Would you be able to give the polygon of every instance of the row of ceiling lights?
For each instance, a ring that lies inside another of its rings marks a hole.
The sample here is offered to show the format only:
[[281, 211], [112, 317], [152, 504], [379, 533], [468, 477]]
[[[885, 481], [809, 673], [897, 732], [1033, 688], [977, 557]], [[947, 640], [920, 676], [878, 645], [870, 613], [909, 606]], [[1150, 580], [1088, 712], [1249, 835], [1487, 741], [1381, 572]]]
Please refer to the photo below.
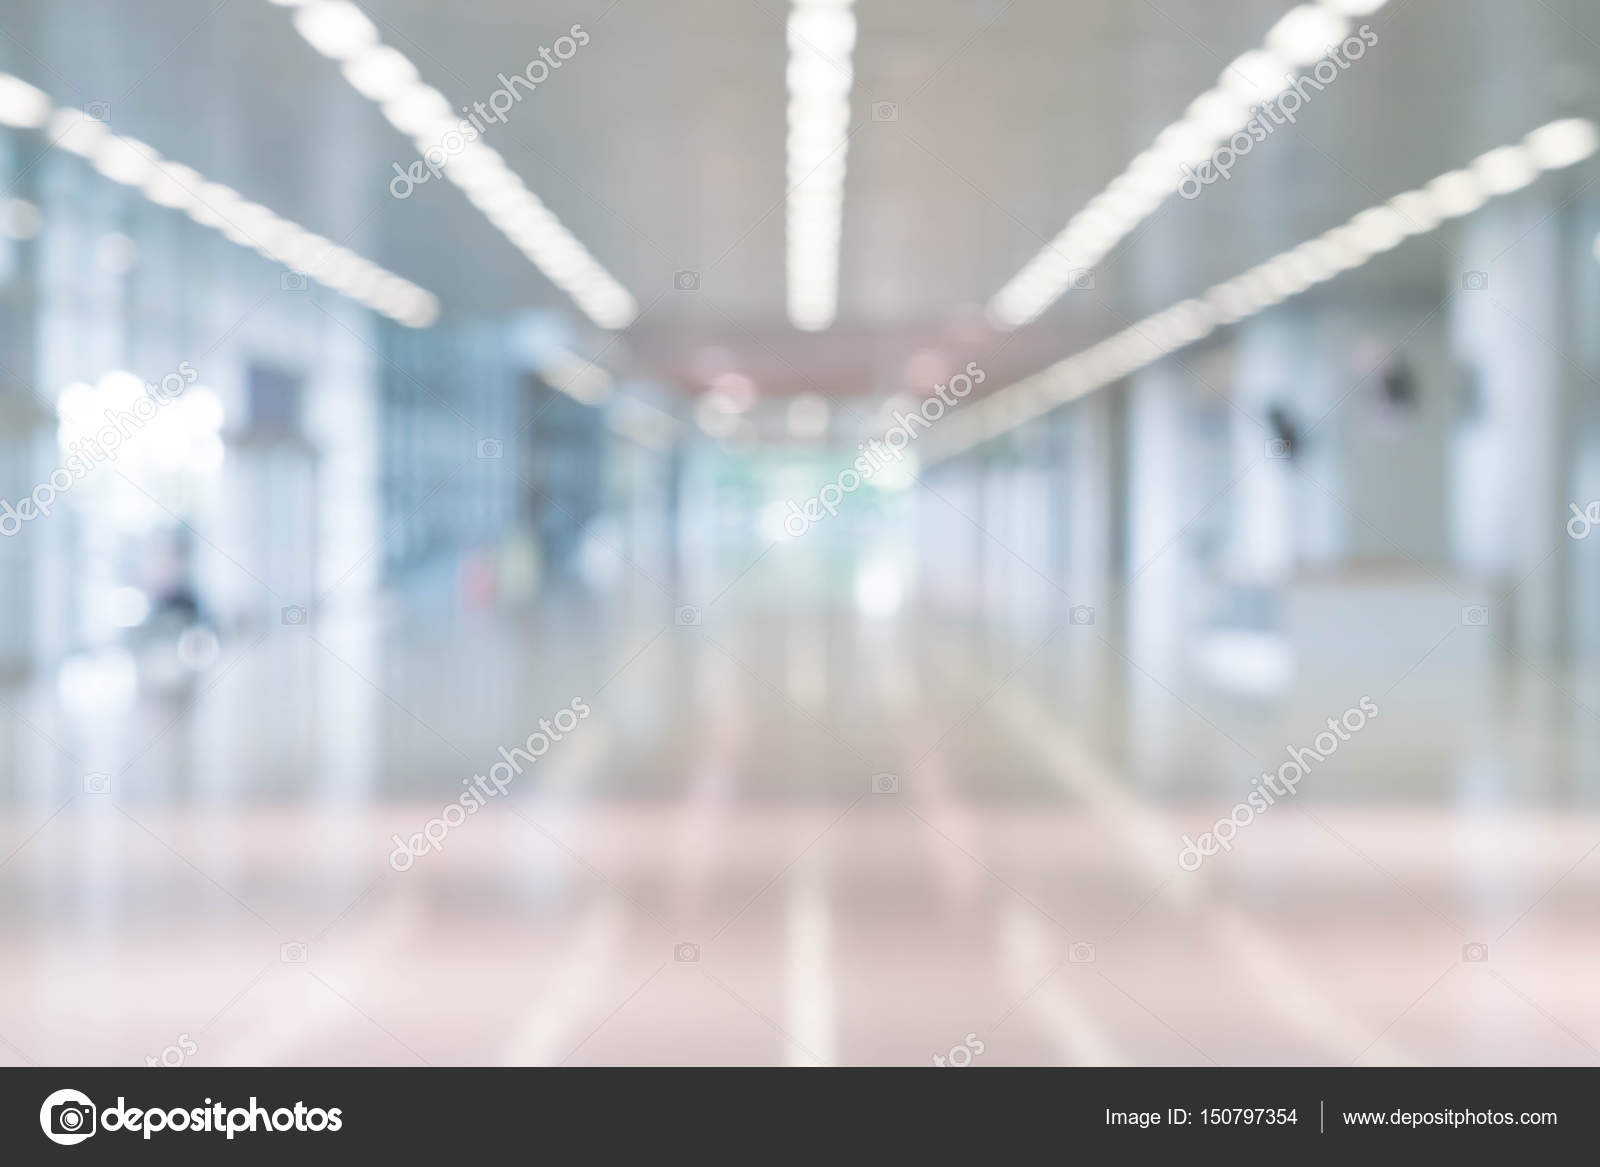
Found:
[[[1173, 176], [1181, 163], [1197, 161], [1249, 120], [1253, 106], [1283, 91], [1288, 70], [1316, 60], [1348, 31], [1349, 17], [1375, 12], [1386, 0], [1322, 0], [1293, 9], [1269, 32], [1263, 48], [1245, 54], [1226, 67], [1220, 80], [1078, 215], [990, 303], [990, 316], [999, 325], [1012, 328], [1037, 317], [1065, 290], [1074, 268], [1091, 266], [1159, 205], [1176, 186]], [[793, 0], [787, 23], [787, 308], [792, 325], [810, 332], [830, 327], [837, 314], [840, 246], [856, 27], [851, 0]], [[481, 138], [474, 138], [448, 158], [443, 171], [529, 259], [601, 327], [624, 328], [638, 313], [634, 300]], [[463, 121], [440, 92], [422, 81], [414, 64], [396, 49], [382, 43], [372, 21], [350, 0], [270, 0], [278, 6], [295, 8], [294, 26], [313, 49], [338, 62], [353, 88], [380, 105], [387, 120], [427, 152]]]
[[1600, 143], [1600, 133], [1588, 119], [1566, 119], [1548, 124], [1528, 134], [1520, 143], [1491, 150], [1464, 168], [1447, 172], [1418, 189], [1404, 192], [1359, 214], [1339, 226], [1202, 293], [1136, 323], [1104, 341], [994, 393], [952, 418], [940, 432], [939, 456], [945, 458], [1000, 435], [1064, 404], [1124, 377], [1211, 334], [1219, 326], [1235, 323], [1367, 262], [1411, 237], [1432, 231], [1446, 221], [1474, 212], [1489, 199], [1526, 187], [1543, 172], [1566, 168], [1589, 157]]
[[[841, 228], [856, 25], [851, 0], [795, 0], [788, 16], [787, 259], [787, 305], [793, 326], [810, 332], [827, 328], [836, 317]], [[599, 326], [614, 329], [625, 327], [638, 315], [635, 301], [508, 167], [501, 155], [479, 138], [465, 144], [446, 161], [442, 170], [507, 237]], [[339, 62], [349, 84], [381, 107], [386, 118], [425, 152], [462, 122], [441, 93], [421, 80], [415, 65], [393, 47], [383, 44], [373, 23], [350, 0], [270, 0], [276, 5], [293, 8], [296, 31], [318, 52]]]
[[[1225, 69], [1217, 86], [1201, 95], [990, 302], [990, 316], [1000, 325], [1014, 327], [1037, 317], [1064, 291], [1075, 268], [1093, 265], [1174, 191], [1177, 166], [1200, 159], [1252, 117], [1252, 107], [1281, 93], [1293, 68], [1316, 60], [1349, 30], [1350, 17], [1375, 12], [1386, 0], [1322, 0], [1293, 9], [1270, 30], [1262, 48], [1242, 55]], [[438, 301], [428, 292], [224, 187], [71, 109], [57, 109], [45, 94], [14, 77], [0, 75], [0, 123], [48, 128], [53, 144], [89, 159], [101, 173], [191, 217], [403, 323], [422, 327], [437, 317]], [[788, 22], [788, 309], [793, 325], [809, 331], [828, 327], [836, 315], [840, 236], [856, 25], [851, 0], [793, 0]], [[477, 138], [448, 159], [443, 171], [523, 253], [603, 328], [624, 328], [638, 313], [634, 300], [508, 167], [500, 154]], [[462, 122], [403, 54], [381, 42], [374, 24], [350, 0], [270, 0], [295, 10], [294, 27], [318, 52], [339, 62], [346, 79], [424, 151]], [[1380, 230], [1384, 210], [1403, 216], [1465, 214], [1456, 208], [1533, 177], [1527, 156], [1512, 146], [1485, 156], [1473, 172], [1457, 172], [1352, 220], [1355, 233]], [[1282, 285], [1288, 267], [1326, 279], [1322, 268], [1350, 260], [1323, 237], [1215, 290], [1223, 303], [1217, 323], [1243, 304], [1265, 307], [1260, 290]], [[1172, 322], [1198, 317], [1174, 308]]]
[[438, 90], [421, 80], [416, 66], [398, 50], [382, 43], [374, 23], [350, 0], [270, 0], [278, 6], [294, 8], [293, 27], [317, 52], [339, 63], [346, 80], [363, 96], [379, 104], [385, 118], [423, 153], [435, 150], [452, 135], [461, 140], [459, 148], [447, 150], [442, 172], [548, 278], [571, 297], [596, 325], [613, 330], [625, 327], [637, 316], [637, 304], [625, 288], [606, 270], [510, 168], [503, 157], [478, 136], [468, 142], [460, 132], [465, 119]]
[[1261, 47], [1241, 55], [1224, 68], [1216, 85], [1195, 99], [1180, 119], [1165, 127], [1149, 146], [1065, 225], [990, 301], [987, 313], [997, 326], [1014, 329], [1037, 318], [1065, 292], [1075, 270], [1091, 268], [1178, 189], [1183, 165], [1197, 165], [1250, 121], [1256, 107], [1286, 92], [1293, 69], [1316, 62], [1349, 34], [1352, 17], [1372, 14], [1387, 0], [1323, 0], [1293, 8], [1269, 31]]
[[0, 125], [42, 130], [50, 145], [85, 158], [104, 176], [137, 191], [153, 203], [185, 212], [194, 222], [217, 230], [234, 243], [251, 248], [405, 325], [424, 328], [438, 315], [438, 300], [429, 292], [340, 245], [315, 234], [187, 166], [168, 160], [143, 141], [112, 133], [104, 123], [72, 107], [58, 106], [47, 94], [14, 76], [0, 73]]
[[[1291, 69], [1315, 62], [1348, 34], [1352, 17], [1374, 13], [1386, 0], [1323, 0], [1294, 8], [1273, 27], [1261, 48], [1242, 55], [1225, 68], [1217, 85], [1202, 95], [1089, 204], [990, 301], [989, 316], [1000, 327], [1013, 328], [1035, 319], [1066, 290], [1074, 270], [1093, 266], [1176, 189], [1181, 165], [1197, 163], [1250, 120], [1254, 107], [1284, 92]], [[829, 327], [837, 313], [840, 244], [856, 26], [851, 0], [793, 0], [788, 19], [787, 258], [787, 305], [791, 324], [809, 332]]]

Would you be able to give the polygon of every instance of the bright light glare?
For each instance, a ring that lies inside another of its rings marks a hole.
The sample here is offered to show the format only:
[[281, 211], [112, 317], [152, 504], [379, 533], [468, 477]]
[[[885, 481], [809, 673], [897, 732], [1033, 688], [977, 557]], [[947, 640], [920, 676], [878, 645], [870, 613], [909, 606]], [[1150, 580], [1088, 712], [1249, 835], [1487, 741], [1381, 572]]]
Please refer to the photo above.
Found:
[[141, 185], [151, 174], [155, 163], [159, 161], [159, 155], [147, 145], [134, 139], [111, 135], [103, 140], [93, 156], [93, 163], [96, 169], [107, 178], [124, 185]]
[[361, 10], [347, 0], [317, 0], [297, 7], [293, 18], [296, 29], [317, 51], [332, 59], [343, 60], [353, 57], [376, 42], [378, 36], [376, 28]]
[[45, 132], [49, 141], [59, 148], [86, 158], [92, 158], [108, 132], [104, 123], [77, 109], [63, 108], [57, 110], [50, 120]]
[[[467, 193], [470, 200], [538, 269], [602, 329], [624, 329], [638, 316], [638, 306], [631, 294], [599, 263], [508, 167], [502, 156], [479, 137], [467, 141], [456, 130], [467, 122], [440, 92], [421, 80], [413, 63], [400, 52], [380, 42], [377, 29], [347, 0], [312, 0], [295, 8], [293, 25], [316, 50], [339, 61], [347, 81], [362, 95], [379, 104], [385, 117], [437, 166], [442, 158], [444, 176]], [[438, 302], [431, 294], [408, 284], [401, 292], [373, 292], [379, 310], [415, 327], [431, 323], [438, 315]], [[329, 285], [351, 284], [357, 277], [337, 265]], [[450, 137], [463, 139], [459, 148], [446, 148]], [[273, 0], [288, 8], [290, 0]]]
[[1271, 100], [1287, 88], [1292, 70], [1318, 60], [1348, 34], [1350, 17], [1374, 13], [1385, 0], [1326, 0], [1320, 5], [1302, 5], [1291, 10], [1268, 32], [1262, 47], [1242, 54], [1223, 70], [1215, 87], [1195, 97], [1182, 117], [1170, 125], [1095, 197], [990, 300], [987, 311], [991, 321], [1000, 328], [1015, 329], [1036, 319], [1068, 289], [1076, 272], [1093, 267], [1173, 193], [1184, 175], [1181, 166], [1198, 164], [1222, 142], [1249, 123], [1254, 105]]
[[1600, 139], [1594, 124], [1584, 119], [1574, 118], [1553, 122], [1530, 133], [1523, 141], [1533, 163], [1541, 169], [1561, 168], [1585, 159], [1594, 152]]
[[804, 331], [819, 331], [831, 325], [837, 313], [839, 261], [853, 71], [851, 61], [857, 25], [849, 0], [795, 0], [788, 17], [787, 38], [789, 55], [786, 76], [789, 95], [787, 151], [787, 305], [791, 324]]
[[[89, 160], [102, 175], [120, 184], [136, 188], [154, 204], [184, 211], [196, 224], [215, 229], [235, 243], [252, 248], [408, 326], [425, 327], [438, 318], [439, 304], [434, 295], [330, 242], [315, 255], [301, 255], [305, 238], [318, 238], [259, 204], [250, 203], [230, 187], [207, 180], [194, 169], [163, 159], [155, 149], [138, 140], [109, 133], [104, 123], [75, 108], [56, 108], [52, 116], [49, 97], [16, 78], [0, 72], [0, 123], [23, 126], [48, 125], [44, 132], [49, 144]], [[129, 245], [114, 247], [100, 256], [111, 271], [126, 271], [136, 253]], [[317, 10], [349, 8], [362, 23], [367, 19], [343, 0], [328, 3], [318, 0], [299, 9], [297, 16]], [[37, 228], [36, 210], [30, 224], [27, 214], [18, 212], [19, 237], [29, 237]], [[349, 21], [348, 15], [323, 16], [316, 21]]]
[[343, 62], [341, 70], [350, 84], [371, 101], [382, 102], [395, 98], [419, 80], [417, 70], [410, 60], [397, 50], [387, 45], [376, 45]]
[[866, 616], [878, 618], [891, 617], [898, 611], [904, 599], [905, 587], [904, 574], [894, 562], [888, 559], [876, 559], [858, 571], [854, 584], [854, 598], [857, 609]]
[[19, 128], [35, 128], [43, 124], [51, 114], [52, 104], [43, 92], [13, 76], [0, 75], [0, 123]]
[[1550, 159], [1563, 158], [1567, 166], [1589, 156], [1600, 138], [1591, 122], [1570, 120], [1552, 123], [1528, 134], [1521, 146], [1503, 147], [1481, 156], [1470, 169], [1456, 169], [1354, 216], [1351, 220], [1177, 306], [1147, 318], [1100, 343], [988, 396], [945, 424], [938, 434], [937, 455], [944, 458], [1001, 434], [1067, 402], [1117, 380], [1211, 332], [1217, 324], [1237, 322], [1348, 269], [1356, 268], [1410, 236], [1426, 233], [1447, 219], [1475, 211], [1490, 197], [1523, 187], [1528, 164], [1553, 169]]
[[1268, 33], [1265, 41], [1266, 49], [1292, 66], [1307, 65], [1319, 60], [1329, 49], [1344, 39], [1349, 27], [1348, 21], [1327, 7], [1305, 4], [1291, 10]]
[[107, 598], [106, 615], [112, 625], [119, 628], [133, 628], [143, 624], [148, 617], [151, 607], [147, 596], [137, 588], [124, 586], [113, 589]]

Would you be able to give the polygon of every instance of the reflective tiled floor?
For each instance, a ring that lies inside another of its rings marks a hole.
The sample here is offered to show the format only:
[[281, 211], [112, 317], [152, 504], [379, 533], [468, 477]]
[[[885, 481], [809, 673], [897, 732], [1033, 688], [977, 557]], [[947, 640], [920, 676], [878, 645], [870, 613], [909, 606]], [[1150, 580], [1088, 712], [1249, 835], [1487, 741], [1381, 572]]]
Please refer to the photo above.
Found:
[[[1507, 666], [1480, 629], [1462, 627], [1455, 597], [1333, 678], [1302, 669], [1282, 700], [1230, 697], [1183, 653], [1152, 652], [1107, 611], [1086, 627], [1047, 602], [985, 627], [912, 605], [866, 617], [846, 603], [784, 604], [798, 551], [780, 547], [684, 624], [671, 598], [636, 579], [618, 595], [560, 586], [529, 610], [470, 615], [407, 602], [224, 638], [221, 658], [192, 690], [132, 700], [112, 682], [20, 686], [4, 693], [5, 812], [0, 840], [0, 1060], [48, 1063], [568, 1063], [932, 1064], [936, 1057], [977, 1064], [1592, 1062], [1600, 1059], [1594, 720], [1578, 683]], [[1196, 872], [1178, 866], [1182, 835], [1205, 832], [1281, 760], [1366, 694], [1382, 712]], [[593, 713], [402, 872], [389, 862], [395, 847], [575, 696]]]

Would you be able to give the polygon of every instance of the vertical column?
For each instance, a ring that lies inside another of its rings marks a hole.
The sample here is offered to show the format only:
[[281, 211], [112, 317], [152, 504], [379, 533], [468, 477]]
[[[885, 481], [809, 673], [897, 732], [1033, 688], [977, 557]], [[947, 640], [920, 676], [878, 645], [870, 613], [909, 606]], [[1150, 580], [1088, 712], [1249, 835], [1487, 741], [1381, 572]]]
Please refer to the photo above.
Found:
[[[6, 174], [9, 196], [0, 197], [0, 223], [8, 229], [0, 235], [0, 363], [0, 491], [0, 499], [14, 507], [36, 481], [36, 438], [43, 420], [32, 387], [36, 366], [36, 247], [32, 239], [15, 239], [12, 235], [26, 233], [26, 209], [15, 215], [8, 206], [14, 197], [36, 206], [32, 176], [20, 174], [15, 135], [0, 135], [0, 173]], [[12, 534], [13, 520], [0, 518], [0, 609], [8, 615], [0, 624], [0, 677], [19, 674], [31, 664], [30, 630], [35, 627], [33, 581], [29, 570], [44, 536], [36, 524], [20, 524]]]
[[1499, 582], [1504, 598], [1489, 617], [1499, 636], [1534, 663], [1560, 660], [1572, 631], [1564, 577], [1570, 558], [1562, 553], [1577, 451], [1574, 422], [1581, 389], [1580, 359], [1575, 350], [1576, 322], [1571, 320], [1573, 267], [1583, 250], [1570, 213], [1551, 203], [1558, 195], [1541, 189], [1487, 209], [1464, 224], [1458, 255], [1460, 285], [1451, 305], [1451, 329], [1470, 384], [1469, 411], [1456, 442], [1452, 481], [1455, 547], [1461, 559], [1479, 574]]

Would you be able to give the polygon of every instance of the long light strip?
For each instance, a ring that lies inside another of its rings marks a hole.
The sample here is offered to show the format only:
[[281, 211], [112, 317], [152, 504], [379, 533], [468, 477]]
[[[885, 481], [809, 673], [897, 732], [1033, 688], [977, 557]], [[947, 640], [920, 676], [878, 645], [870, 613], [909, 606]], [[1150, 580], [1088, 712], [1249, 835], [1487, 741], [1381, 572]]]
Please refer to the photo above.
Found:
[[1019, 426], [1063, 404], [1120, 379], [1211, 334], [1218, 326], [1238, 322], [1387, 252], [1407, 238], [1428, 233], [1448, 220], [1474, 212], [1492, 198], [1526, 187], [1544, 171], [1562, 169], [1588, 158], [1600, 143], [1600, 133], [1588, 119], [1564, 119], [1532, 131], [1520, 143], [1489, 151], [1468, 165], [1357, 214], [1346, 222], [1233, 278], [1128, 327], [1104, 341], [994, 393], [953, 416], [940, 428], [937, 458], [946, 458]]
[[856, 20], [849, 0], [794, 0], [787, 22], [788, 65], [787, 210], [787, 302], [789, 318], [796, 328], [813, 332], [829, 327], [837, 313], [840, 245], [853, 72], [851, 61], [856, 35]]
[[471, 141], [461, 131], [470, 124], [439, 91], [421, 81], [415, 65], [396, 49], [381, 43], [376, 26], [349, 0], [270, 0], [280, 7], [294, 7], [293, 23], [297, 31], [318, 53], [338, 62], [348, 83], [365, 97], [379, 105], [388, 121], [412, 140], [420, 153], [435, 150], [454, 139], [462, 144], [444, 161], [443, 172], [509, 240], [600, 327], [624, 329], [637, 315], [637, 304], [625, 288], [604, 268], [509, 167], [502, 156], [473, 131]]
[[252, 249], [392, 319], [412, 327], [425, 327], [435, 320], [440, 309], [435, 295], [349, 250], [311, 232], [184, 165], [166, 159], [144, 142], [110, 133], [104, 123], [70, 107], [58, 107], [47, 94], [13, 76], [0, 73], [0, 124], [23, 129], [43, 129], [50, 145], [87, 159], [104, 177], [133, 188], [158, 205], [184, 211], [195, 223], [218, 230], [232, 242]]
[[997, 327], [1017, 328], [1037, 318], [1066, 291], [1076, 270], [1091, 268], [1178, 189], [1184, 164], [1195, 165], [1208, 158], [1220, 143], [1238, 133], [1255, 115], [1255, 108], [1285, 92], [1294, 69], [1317, 61], [1348, 35], [1352, 17], [1376, 12], [1387, 0], [1322, 0], [1291, 9], [1268, 33], [1261, 47], [1239, 56], [1222, 71], [1218, 84], [1195, 99], [1182, 117], [1161, 131], [1151, 146], [1134, 158], [1127, 168], [1068, 222], [1065, 228], [989, 301], [988, 314]]

